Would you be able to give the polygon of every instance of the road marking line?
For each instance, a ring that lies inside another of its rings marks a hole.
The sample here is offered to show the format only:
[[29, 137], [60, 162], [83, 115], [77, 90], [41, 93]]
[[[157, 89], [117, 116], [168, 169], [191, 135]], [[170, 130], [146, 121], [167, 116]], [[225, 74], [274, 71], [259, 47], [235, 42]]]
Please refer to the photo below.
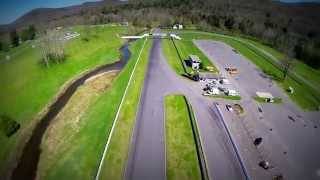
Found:
[[229, 128], [228, 124], [225, 122], [223, 114], [221, 111], [221, 110], [218, 105], [215, 104], [215, 109], [216, 107], [219, 116], [218, 118], [222, 123], [226, 132], [235, 152], [237, 158], [240, 164], [240, 166], [246, 178], [246, 180], [251, 180], [251, 178], [248, 173], [247, 168], [245, 165], [243, 158], [237, 145], [234, 141], [230, 131]]
[[117, 123], [121, 108], [127, 93], [129, 87], [131, 83], [131, 81], [137, 65], [139, 61], [143, 50], [147, 40], [147, 38], [145, 38], [144, 43], [139, 53], [138, 59], [137, 60], [132, 71], [127, 85], [120, 104], [115, 118], [113, 122], [113, 124], [111, 130], [109, 134], [108, 139], [103, 152], [102, 158], [100, 160], [99, 167], [96, 175], [95, 180], [99, 180], [100, 175], [104, 160], [105, 157], [114, 131], [114, 129]]

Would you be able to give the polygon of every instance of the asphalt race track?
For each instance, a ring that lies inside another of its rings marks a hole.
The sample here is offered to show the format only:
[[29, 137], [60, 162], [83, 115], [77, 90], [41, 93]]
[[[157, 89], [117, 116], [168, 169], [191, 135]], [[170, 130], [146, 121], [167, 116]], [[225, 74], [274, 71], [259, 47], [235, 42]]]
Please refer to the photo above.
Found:
[[163, 100], [165, 95], [172, 94], [181, 94], [185, 95], [193, 107], [198, 124], [201, 138], [206, 159], [207, 166], [210, 179], [222, 179], [235, 180], [246, 179], [233, 147], [225, 131], [221, 122], [213, 110], [213, 103], [212, 99], [201, 96], [201, 90], [198, 84], [182, 77], [178, 76], [171, 68], [168, 64], [162, 52], [162, 39], [154, 39], [152, 48], [150, 54], [148, 68], [141, 97], [139, 110], [134, 130], [130, 149], [128, 162], [125, 174], [126, 179], [166, 179], [165, 133], [164, 122]]

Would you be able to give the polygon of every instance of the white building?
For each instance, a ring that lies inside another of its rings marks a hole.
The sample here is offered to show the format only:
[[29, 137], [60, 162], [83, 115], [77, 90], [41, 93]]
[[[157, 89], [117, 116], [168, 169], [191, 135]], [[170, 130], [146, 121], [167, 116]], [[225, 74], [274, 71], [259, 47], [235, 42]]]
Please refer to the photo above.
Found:
[[178, 29], [181, 30], [183, 29], [183, 25], [181, 24], [175, 24], [174, 26], [173, 24], [173, 29], [176, 30]]
[[189, 55], [189, 57], [191, 61], [192, 65], [192, 69], [197, 70], [201, 67], [200, 66], [201, 61], [198, 56], [194, 55]]

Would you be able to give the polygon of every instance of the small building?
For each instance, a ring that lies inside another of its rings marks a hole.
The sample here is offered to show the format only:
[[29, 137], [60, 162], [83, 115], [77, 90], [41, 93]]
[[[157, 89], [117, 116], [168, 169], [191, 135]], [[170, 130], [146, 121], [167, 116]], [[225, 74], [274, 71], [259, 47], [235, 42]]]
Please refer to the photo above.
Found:
[[189, 55], [190, 61], [191, 61], [192, 69], [197, 70], [200, 68], [201, 61], [198, 56], [194, 55]]

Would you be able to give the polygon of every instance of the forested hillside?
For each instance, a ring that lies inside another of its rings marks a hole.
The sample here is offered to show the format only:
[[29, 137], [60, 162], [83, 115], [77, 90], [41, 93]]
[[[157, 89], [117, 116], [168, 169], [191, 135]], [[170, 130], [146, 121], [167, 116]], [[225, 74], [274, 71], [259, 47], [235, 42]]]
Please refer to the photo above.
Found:
[[131, 0], [127, 2], [112, 0], [107, 0], [102, 2], [90, 3], [66, 8], [50, 9], [40, 9], [32, 11], [19, 19], [10, 25], [2, 28], [11, 31], [18, 28], [21, 32], [28, 25], [34, 25], [39, 29], [45, 29], [50, 27], [63, 26], [69, 26], [77, 24], [100, 24], [114, 22], [130, 22], [136, 26], [143, 26], [152, 27], [157, 26], [166, 27], [170, 27], [175, 23], [181, 23], [188, 27], [195, 27], [202, 30], [209, 31], [216, 31], [224, 33], [234, 33], [257, 38], [270, 45], [292, 56], [299, 58], [309, 65], [315, 68], [320, 67], [320, 8], [320, 4], [307, 3], [297, 4], [288, 4], [267, 0], [239, 0], [235, 1], [215, 0]]

